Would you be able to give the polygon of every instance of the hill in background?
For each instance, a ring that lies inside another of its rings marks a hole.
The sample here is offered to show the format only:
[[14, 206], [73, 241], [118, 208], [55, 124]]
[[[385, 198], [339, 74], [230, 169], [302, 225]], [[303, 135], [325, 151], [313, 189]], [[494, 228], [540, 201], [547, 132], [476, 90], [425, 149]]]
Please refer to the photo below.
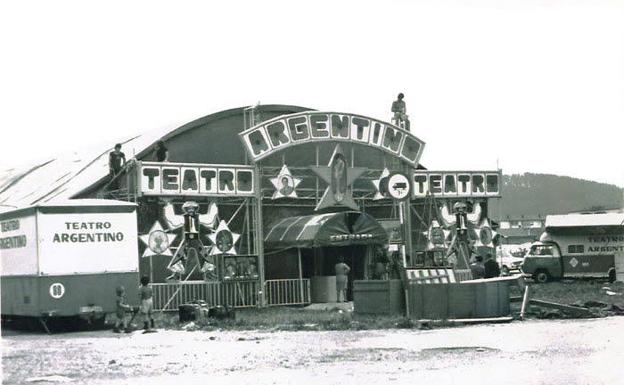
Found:
[[526, 174], [503, 175], [502, 197], [499, 202], [492, 200], [490, 204], [490, 217], [495, 218], [519, 218], [523, 216], [527, 218], [533, 218], [539, 215], [544, 216], [548, 214], [563, 214], [580, 211], [593, 211], [623, 208], [624, 189], [613, 185], [563, 176], [543, 174], [524, 173]]

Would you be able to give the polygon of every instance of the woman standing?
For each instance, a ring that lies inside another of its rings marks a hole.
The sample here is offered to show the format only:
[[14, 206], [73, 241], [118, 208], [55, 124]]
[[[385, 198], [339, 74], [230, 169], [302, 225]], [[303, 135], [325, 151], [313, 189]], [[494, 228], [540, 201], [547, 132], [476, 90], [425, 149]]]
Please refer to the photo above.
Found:
[[335, 266], [336, 280], [337, 302], [347, 302], [347, 293], [348, 279], [348, 275], [351, 269], [348, 265], [344, 263], [344, 258], [340, 256], [339, 261]]

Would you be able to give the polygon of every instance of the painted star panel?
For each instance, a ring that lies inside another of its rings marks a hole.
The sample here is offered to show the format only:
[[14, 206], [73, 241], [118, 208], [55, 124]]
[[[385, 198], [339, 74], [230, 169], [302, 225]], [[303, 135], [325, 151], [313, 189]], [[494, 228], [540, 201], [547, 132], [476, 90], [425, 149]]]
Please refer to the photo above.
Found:
[[382, 181], [387, 178], [390, 174], [388, 168], [384, 168], [384, 169], [379, 178], [380, 179], [373, 180], [371, 181], [375, 187], [376, 191], [373, 200], [377, 200], [386, 198], [387, 192], [388, 191], [382, 191]]
[[358, 167], [349, 167], [339, 144], [335, 148], [328, 166], [317, 166], [309, 168], [328, 184], [328, 186], [314, 211], [317, 211], [327, 207], [338, 205], [346, 206], [355, 210], [359, 210], [358, 206], [353, 199], [351, 187], [354, 181], [366, 171], [366, 168]]
[[275, 188], [272, 199], [276, 199], [284, 197], [291, 198], [297, 198], [296, 187], [301, 183], [302, 179], [293, 177], [286, 164], [283, 166], [278, 175], [274, 178], [270, 178], [270, 182], [272, 183]]
[[221, 220], [216, 230], [208, 236], [208, 237], [214, 246], [209, 254], [213, 255], [220, 254], [237, 255], [237, 250], [236, 252], [235, 245], [240, 238], [240, 234], [235, 233], [231, 232], [227, 223], [223, 220]]
[[[176, 234], [166, 232], [162, 227], [158, 220], [156, 221], [151, 228], [148, 234], [144, 234], [139, 237], [143, 243], [147, 246], [141, 258], [143, 258], [155, 255], [159, 255], [172, 256], [171, 252], [170, 247], [177, 236]], [[162, 242], [166, 242], [165, 250], [159, 253], [153, 250], [154, 245], [150, 245], [150, 237], [154, 240], [154, 236], [157, 232], [164, 234], [165, 238], [160, 238]]]

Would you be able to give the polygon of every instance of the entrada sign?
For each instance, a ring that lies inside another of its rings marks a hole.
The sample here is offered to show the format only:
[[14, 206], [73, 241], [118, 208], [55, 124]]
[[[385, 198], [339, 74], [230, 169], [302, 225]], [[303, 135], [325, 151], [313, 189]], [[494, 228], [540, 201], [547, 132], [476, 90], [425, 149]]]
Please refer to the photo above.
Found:
[[422, 198], [430, 194], [440, 198], [475, 197], [501, 197], [501, 181], [502, 177], [500, 171], [431, 171], [415, 170], [413, 173], [413, 189], [412, 196], [415, 198]]
[[408, 132], [394, 125], [358, 115], [330, 112], [319, 112], [310, 111], [282, 116], [266, 121], [239, 134], [251, 158], [255, 161], [262, 159], [282, 149], [299, 144], [324, 141], [344, 141], [368, 145], [399, 157], [406, 162], [413, 166], [417, 166], [423, 150], [425, 143]]
[[140, 182], [138, 188], [140, 195], [156, 195], [213, 196], [250, 196], [254, 194], [254, 177], [255, 171], [252, 166], [180, 163], [138, 162], [138, 178]]
[[369, 233], [364, 233], [366, 234], [348, 234], [330, 235], [330, 238], [329, 236], [331, 242], [336, 242], [350, 240], [355, 240], [372, 239], [373, 235]]

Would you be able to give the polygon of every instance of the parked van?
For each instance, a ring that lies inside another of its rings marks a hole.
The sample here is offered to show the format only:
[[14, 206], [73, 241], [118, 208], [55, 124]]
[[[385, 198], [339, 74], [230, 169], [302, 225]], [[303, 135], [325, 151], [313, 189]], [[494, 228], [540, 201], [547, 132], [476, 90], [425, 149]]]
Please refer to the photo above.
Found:
[[611, 282], [615, 280], [615, 266], [614, 262], [615, 254], [624, 250], [624, 213], [605, 213], [603, 214], [585, 214], [551, 215], [546, 217], [545, 231], [541, 236], [539, 242], [533, 243], [521, 267], [524, 274], [530, 276], [537, 282], [543, 283], [554, 279], [578, 277], [608, 277]]

